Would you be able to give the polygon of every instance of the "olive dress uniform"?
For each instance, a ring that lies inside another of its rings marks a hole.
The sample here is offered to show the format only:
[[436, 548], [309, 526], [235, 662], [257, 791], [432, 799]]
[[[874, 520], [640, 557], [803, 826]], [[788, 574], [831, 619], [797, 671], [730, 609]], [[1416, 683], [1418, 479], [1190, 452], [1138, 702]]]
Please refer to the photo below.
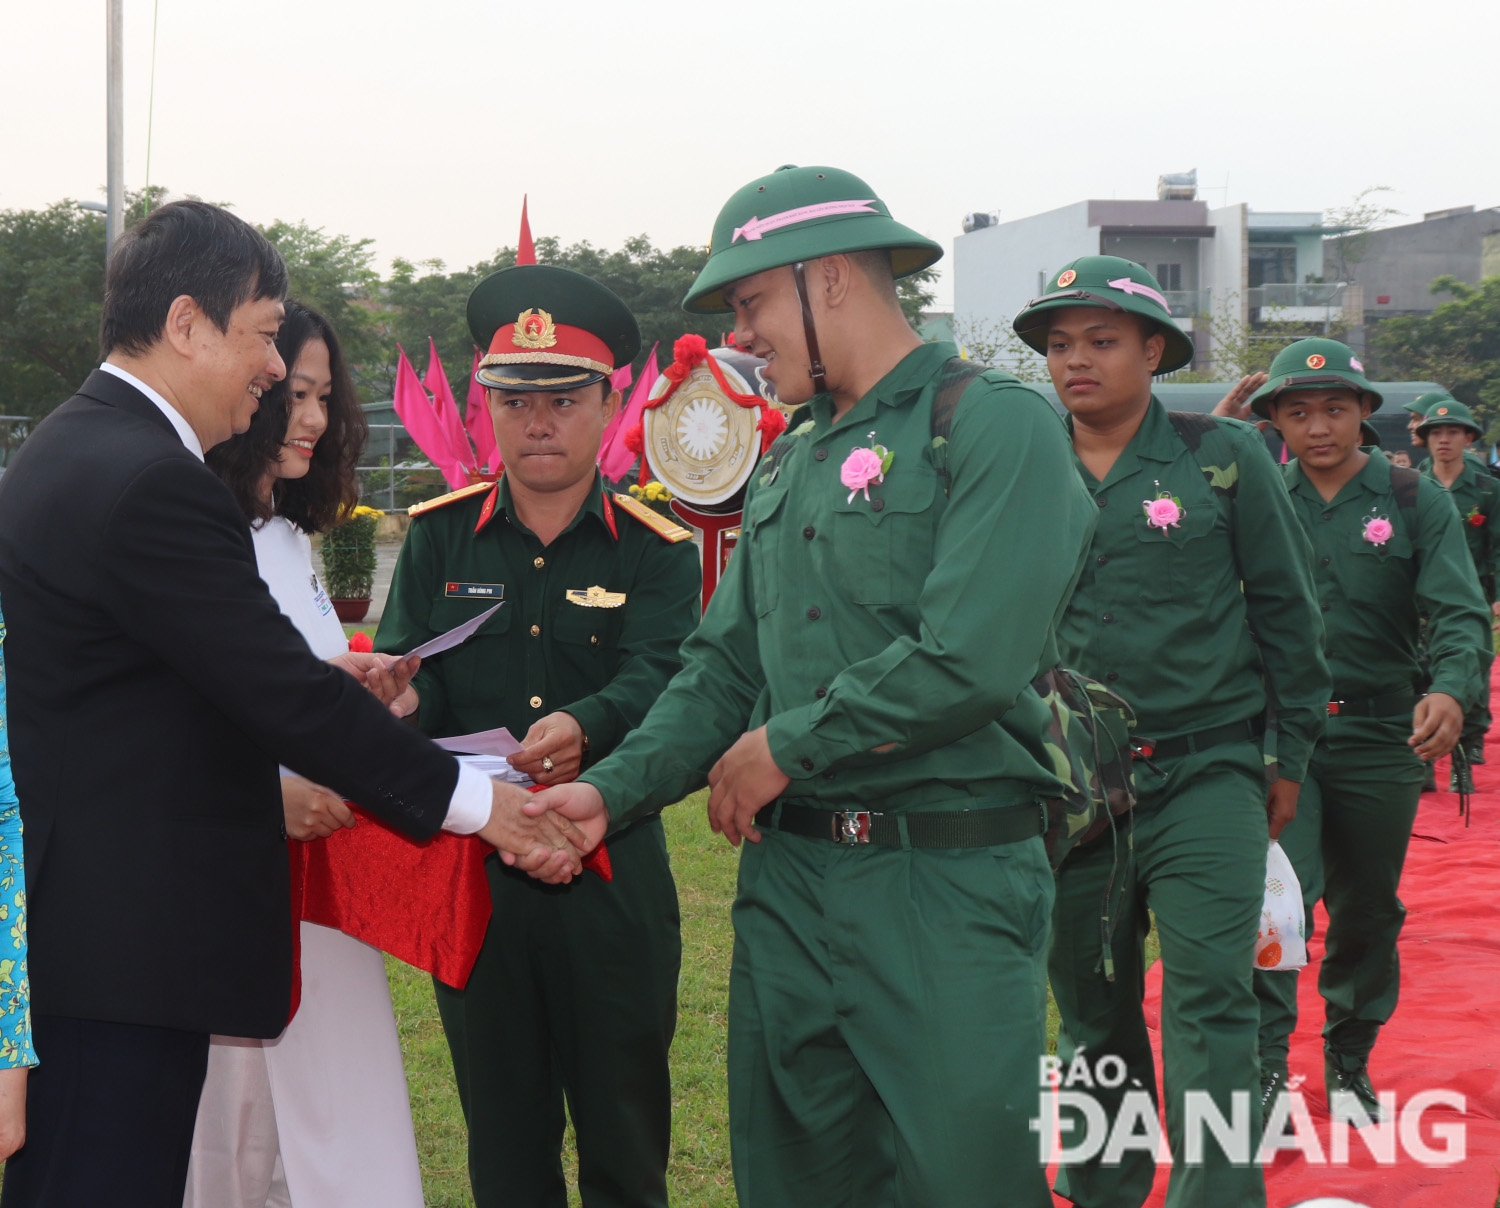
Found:
[[[1409, 474], [1376, 455], [1328, 502], [1292, 460], [1283, 468], [1293, 507], [1313, 546], [1315, 579], [1326, 630], [1326, 655], [1334, 679], [1326, 735], [1316, 749], [1295, 817], [1279, 837], [1301, 884], [1310, 939], [1314, 904], [1322, 897], [1330, 918], [1318, 988], [1326, 1003], [1325, 1078], [1330, 1093], [1369, 1087], [1365, 1067], [1379, 1030], [1396, 1007], [1399, 979], [1397, 940], [1405, 913], [1397, 891], [1425, 769], [1408, 742], [1417, 695], [1421, 617], [1425, 615], [1432, 691], [1448, 694], [1466, 709], [1479, 697], [1479, 660], [1489, 646], [1489, 618], [1451, 496], [1426, 474], [1417, 477], [1414, 516], [1398, 501], [1393, 475]], [[1268, 1087], [1285, 1080], [1289, 1040], [1297, 1022], [1297, 972], [1256, 972], [1262, 1070]], [[1330, 340], [1307, 340], [1288, 346], [1272, 365], [1272, 379], [1254, 404], [1261, 412], [1287, 370], [1304, 362], [1348, 380], [1328, 382], [1371, 394], [1347, 348]], [[1388, 540], [1368, 528], [1378, 518], [1393, 526]]]
[[[1113, 846], [1102, 842], [1074, 850], [1059, 869], [1049, 977], [1061, 1017], [1057, 1055], [1067, 1067], [1080, 1054], [1092, 1069], [1108, 1055], [1124, 1062], [1128, 1076], [1112, 1088], [1097, 1081], [1091, 1092], [1111, 1126], [1120, 1121], [1126, 1095], [1143, 1087], [1156, 1102], [1154, 1065], [1144, 1015], [1144, 942], [1154, 912], [1164, 968], [1161, 1026], [1166, 1124], [1174, 1166], [1166, 1204], [1256, 1208], [1266, 1202], [1262, 1173], [1256, 1165], [1235, 1165], [1212, 1138], [1205, 1136], [1200, 1163], [1187, 1163], [1185, 1093], [1207, 1094], [1226, 1121], [1256, 1083], [1256, 1006], [1251, 977], [1267, 865], [1267, 774], [1300, 782], [1323, 723], [1328, 686], [1306, 540], [1295, 521], [1278, 472], [1257, 429], [1234, 420], [1194, 416], [1180, 427], [1153, 396], [1138, 429], [1101, 482], [1074, 459], [1099, 515], [1084, 571], [1058, 631], [1063, 663], [1114, 687], [1136, 710], [1136, 734], [1155, 754], [1134, 766], [1138, 801], [1129, 824], [1133, 855], [1119, 875]], [[1177, 327], [1156, 280], [1143, 266], [1117, 257], [1090, 255], [1065, 266], [1014, 321], [1020, 338], [1045, 353], [1052, 311], [1082, 305], [1129, 311], [1149, 320], [1165, 342], [1158, 374], [1178, 368], [1192, 359], [1192, 339]], [[1135, 1148], [1106, 1163], [1100, 1146], [1092, 1158], [1061, 1164], [1055, 1189], [1080, 1206], [1125, 1208], [1145, 1202], [1155, 1177], [1155, 1155]], [[1268, 703], [1275, 705], [1278, 769], [1268, 769], [1262, 741]], [[1083, 1112], [1065, 1106], [1061, 1123], [1069, 1145], [1088, 1136]], [[1176, 520], [1154, 525], [1147, 505], [1170, 498]]]
[[[959, 400], [948, 448], [951, 494], [942, 489], [932, 461], [931, 409], [940, 373], [955, 347], [940, 342], [917, 347], [836, 423], [830, 396], [816, 395], [777, 467], [764, 460], [752, 479], [739, 544], [699, 629], [683, 647], [684, 670], [614, 756], [586, 771], [618, 826], [700, 787], [711, 764], [744, 732], [765, 724], [772, 755], [792, 783], [758, 818], [761, 841], [744, 846], [739, 873], [729, 1019], [729, 1103], [735, 1183], [742, 1208], [1048, 1205], [1032, 1120], [1039, 1115], [1038, 1061], [1045, 1049], [1045, 964], [1053, 890], [1038, 802], [1061, 788], [1042, 746], [1048, 711], [1029, 683], [1051, 660], [1054, 621], [1076, 574], [1095, 511], [1073, 473], [1065, 434], [1050, 406], [1020, 383], [976, 379]], [[841, 463], [874, 440], [894, 454], [883, 480], [853, 494], [840, 480]], [[932, 824], [988, 829], [989, 843], [923, 846]], [[830, 826], [836, 811], [870, 811], [868, 827], [891, 826], [892, 844], [829, 841], [868, 832], [857, 812]], [[791, 813], [824, 818], [823, 839], [782, 830]]]
[[[435, 984], [470, 1136], [469, 1169], [477, 1205], [566, 1205], [560, 1153], [566, 1098], [578, 1138], [580, 1190], [587, 1206], [666, 1205], [665, 1171], [670, 1137], [668, 1051], [675, 1028], [680, 946], [678, 905], [659, 816], [651, 815], [609, 838], [612, 882], [588, 871], [568, 885], [545, 886], [491, 855], [486, 864], [493, 898], [493, 919], [465, 990]], [[580, 722], [595, 760], [613, 750], [679, 668], [678, 646], [696, 624], [700, 569], [692, 543], [673, 544], [617, 506], [597, 478], [587, 501], [567, 529], [547, 547], [518, 520], [503, 476], [497, 486], [472, 488], [456, 501], [415, 516], [399, 558], [375, 649], [402, 653], [503, 601], [503, 607], [464, 645], [425, 660], [417, 678], [420, 729], [436, 738], [505, 726], [519, 737], [545, 714], [564, 709]], [[577, 601], [596, 585], [619, 600], [613, 607], [591, 607]]]
[[[1445, 486], [1435, 473], [1435, 463], [1430, 460], [1422, 466], [1422, 473], [1449, 492], [1463, 522], [1463, 531], [1469, 552], [1486, 604], [1492, 606], [1497, 598], [1496, 581], [1500, 566], [1500, 485], [1479, 459], [1466, 452], [1459, 475], [1450, 486]], [[1466, 751], [1482, 752], [1484, 739], [1492, 723], [1490, 704], [1490, 674], [1493, 657], [1491, 649], [1481, 652], [1480, 698], [1466, 715], [1462, 743]], [[1480, 433], [1466, 406], [1451, 401], [1435, 405], [1427, 423], [1434, 427], [1442, 423], [1451, 409], [1463, 426]], [[1436, 405], [1446, 407], [1443, 415], [1436, 414]]]

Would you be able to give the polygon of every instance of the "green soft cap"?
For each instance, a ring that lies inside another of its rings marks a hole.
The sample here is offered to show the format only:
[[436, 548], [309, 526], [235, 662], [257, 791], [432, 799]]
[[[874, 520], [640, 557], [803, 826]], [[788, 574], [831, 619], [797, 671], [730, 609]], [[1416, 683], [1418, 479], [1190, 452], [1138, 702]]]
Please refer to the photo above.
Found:
[[1319, 336], [1294, 342], [1275, 356], [1269, 371], [1269, 379], [1253, 398], [1251, 405], [1255, 413], [1263, 418], [1269, 418], [1269, 405], [1282, 391], [1316, 388], [1351, 389], [1369, 398], [1372, 412], [1381, 406], [1382, 396], [1372, 388], [1365, 377], [1363, 364], [1346, 344]]
[[722, 208], [715, 223], [708, 260], [686, 296], [682, 307], [689, 312], [710, 313], [731, 311], [723, 296], [724, 287], [765, 270], [830, 255], [889, 248], [894, 276], [900, 279], [930, 266], [943, 256], [942, 246], [894, 220], [884, 202], [856, 175], [830, 167], [799, 167], [787, 165], [740, 188]]
[[1452, 425], [1467, 429], [1477, 438], [1483, 436], [1483, 430], [1474, 417], [1472, 411], [1464, 404], [1450, 397], [1443, 397], [1434, 402], [1429, 409], [1424, 420], [1416, 429], [1417, 435], [1424, 435], [1433, 429], [1443, 426]]
[[1045, 357], [1051, 313], [1066, 308], [1083, 306], [1130, 312], [1151, 320], [1167, 342], [1156, 374], [1165, 374], [1191, 364], [1195, 350], [1191, 336], [1178, 326], [1156, 278], [1144, 266], [1120, 257], [1097, 255], [1072, 260], [1051, 277], [1042, 295], [1028, 303], [1016, 317], [1013, 326], [1020, 339]]

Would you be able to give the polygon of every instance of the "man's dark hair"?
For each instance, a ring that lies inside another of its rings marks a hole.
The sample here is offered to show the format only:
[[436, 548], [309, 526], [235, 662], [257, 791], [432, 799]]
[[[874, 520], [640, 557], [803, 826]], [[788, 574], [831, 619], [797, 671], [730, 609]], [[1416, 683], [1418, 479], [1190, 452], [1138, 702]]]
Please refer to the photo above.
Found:
[[190, 295], [220, 331], [227, 331], [232, 311], [247, 302], [266, 298], [281, 299], [287, 293], [287, 271], [279, 252], [254, 227], [222, 208], [199, 201], [186, 200], [163, 205], [122, 236], [112, 251], [107, 266], [100, 336], [102, 356], [117, 352], [143, 354], [161, 338], [172, 302], [179, 296]]
[[[289, 299], [276, 344], [286, 366], [287, 376], [265, 392], [248, 429], [207, 451], [206, 462], [231, 489], [248, 521], [266, 521], [276, 514], [284, 517], [308, 534], [329, 530], [338, 520], [341, 513], [358, 503], [359, 491], [356, 469], [369, 429], [334, 329], [320, 313]], [[269, 503], [261, 495], [261, 485], [278, 460], [288, 429], [293, 370], [304, 346], [312, 339], [322, 339], [328, 350], [332, 383], [327, 404], [327, 429], [316, 443], [308, 474], [298, 479], [275, 479]]]

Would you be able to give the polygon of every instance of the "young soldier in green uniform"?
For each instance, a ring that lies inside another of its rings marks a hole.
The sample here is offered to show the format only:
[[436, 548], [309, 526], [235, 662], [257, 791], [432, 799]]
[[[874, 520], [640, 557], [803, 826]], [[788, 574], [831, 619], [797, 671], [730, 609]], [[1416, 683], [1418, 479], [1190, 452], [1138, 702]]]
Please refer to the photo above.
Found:
[[[505, 470], [497, 485], [480, 484], [415, 508], [376, 641], [378, 651], [405, 651], [503, 601], [503, 606], [466, 644], [425, 660], [415, 681], [420, 728], [436, 738], [507, 726], [526, 746], [511, 764], [544, 785], [566, 781], [617, 746], [680, 666], [678, 646], [698, 621], [699, 564], [688, 532], [627, 497], [605, 493], [595, 464], [603, 429], [620, 404], [608, 376], [640, 348], [636, 322], [613, 293], [584, 276], [551, 266], [518, 266], [495, 273], [477, 286], [468, 303], [469, 328], [486, 354], [479, 369]], [[466, 989], [435, 986], [468, 1127], [470, 1176], [478, 1208], [564, 1208], [567, 1198], [560, 1156], [566, 1102], [577, 1136], [581, 1198], [589, 1208], [665, 1207], [670, 1127], [669, 1047], [675, 1026], [680, 947], [678, 905], [659, 817], [645, 812], [609, 840], [610, 882], [589, 870], [569, 885], [544, 885], [494, 859], [487, 861], [494, 916]]]
[[[1462, 519], [1469, 552], [1483, 594], [1493, 616], [1500, 616], [1495, 577], [1500, 569], [1500, 485], [1468, 450], [1483, 433], [1467, 406], [1450, 397], [1434, 400], [1417, 432], [1425, 439], [1432, 458], [1422, 470], [1450, 493]], [[1466, 715], [1461, 745], [1466, 756], [1466, 766], [1453, 765], [1450, 778], [1450, 790], [1472, 791], [1473, 783], [1467, 764], [1484, 763], [1484, 739], [1492, 721], [1490, 709], [1490, 673], [1493, 656], [1491, 651], [1481, 651], [1480, 698]]]
[[786, 168], [745, 185], [720, 211], [708, 262], [685, 301], [690, 310], [733, 310], [736, 343], [769, 362], [763, 372], [784, 403], [805, 404], [751, 480], [739, 545], [699, 629], [684, 647], [684, 669], [617, 753], [527, 808], [555, 807], [598, 834], [710, 783], [710, 822], [735, 844], [742, 838], [729, 1017], [730, 1124], [736, 1188], [741, 1208], [928, 1207], [1000, 1203], [1039, 1208], [1050, 1202], [1038, 1154], [1039, 1062], [1045, 1051], [1045, 959], [1054, 886], [1042, 839], [1042, 800], [1062, 787], [1044, 747], [1048, 710], [1030, 682], [1055, 662], [1053, 626], [1078, 571], [1094, 510], [1072, 471], [1065, 432], [1046, 401], [1005, 374], [974, 378], [960, 397], [940, 464], [933, 442], [933, 403], [957, 350], [949, 343], [922, 343], [904, 319], [893, 279], [938, 260], [939, 245], [898, 224], [864, 181], [834, 168]]
[[[1110, 1122], [1117, 1122], [1132, 1087], [1147, 1088], [1155, 1121], [1155, 1076], [1143, 1009], [1145, 937], [1154, 911], [1164, 967], [1162, 1034], [1167, 1126], [1174, 1165], [1167, 1204], [1243, 1208], [1265, 1203], [1261, 1170], [1205, 1139], [1200, 1163], [1187, 1161], [1186, 1094], [1207, 1095], [1226, 1120], [1247, 1117], [1256, 1076], [1257, 1009], [1251, 981], [1269, 838], [1292, 816], [1309, 755], [1322, 727], [1328, 687], [1307, 547], [1260, 432], [1237, 420], [1170, 415], [1152, 393], [1153, 375], [1181, 368], [1192, 357], [1192, 341], [1174, 322], [1157, 282], [1141, 265], [1113, 256], [1089, 256], [1066, 265], [1014, 321], [1020, 338], [1046, 356], [1053, 383], [1069, 415], [1076, 465], [1099, 517], [1082, 576], [1059, 630], [1063, 662], [1114, 687], [1136, 709], [1138, 734], [1153, 740], [1151, 762], [1136, 764], [1138, 800], [1133, 819], [1134, 859], [1118, 874], [1110, 843], [1075, 849], [1059, 871], [1050, 975], [1062, 1022], [1057, 1051], [1066, 1068], [1079, 1053], [1095, 1068], [1110, 1055], [1125, 1063], [1129, 1077], [1093, 1091]], [[1101, 1154], [1061, 1167], [1055, 1189], [1078, 1205], [1127, 1208], [1145, 1201], [1155, 1174], [1154, 1150], [1135, 1148], [1112, 1165]], [[1277, 771], [1269, 783], [1262, 742], [1268, 700], [1275, 702]], [[1070, 1146], [1087, 1131], [1081, 1112], [1062, 1113]]]
[[[1275, 423], [1295, 458], [1283, 468], [1294, 510], [1313, 547], [1316, 590], [1326, 627], [1326, 654], [1333, 675], [1326, 734], [1314, 753], [1296, 817], [1279, 838], [1299, 877], [1311, 930], [1314, 904], [1322, 896], [1330, 917], [1319, 986], [1326, 1003], [1325, 1076], [1331, 1110], [1346, 1120], [1381, 1116], [1366, 1067], [1380, 1027], [1395, 1009], [1398, 987], [1397, 939], [1405, 912], [1396, 893], [1423, 777], [1423, 764], [1449, 751], [1459, 738], [1464, 710], [1477, 694], [1478, 657], [1489, 630], [1456, 509], [1434, 481], [1358, 448], [1360, 421], [1381, 403], [1349, 348], [1329, 339], [1307, 339], [1288, 346], [1273, 361], [1270, 380], [1253, 402], [1255, 412]], [[1269, 1109], [1286, 1083], [1289, 1038], [1297, 1023], [1296, 972], [1257, 972], [1263, 1103]], [[1419, 614], [1426, 614], [1432, 685], [1428, 695], [1417, 695]]]

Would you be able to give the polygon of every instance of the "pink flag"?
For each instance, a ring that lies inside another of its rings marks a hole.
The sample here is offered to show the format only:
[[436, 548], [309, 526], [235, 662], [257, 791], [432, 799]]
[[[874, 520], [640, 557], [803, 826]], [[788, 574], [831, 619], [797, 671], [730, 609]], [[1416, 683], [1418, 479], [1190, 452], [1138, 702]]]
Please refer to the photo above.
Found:
[[629, 389], [632, 381], [632, 367], [628, 364], [612, 373], [610, 380], [612, 389], [619, 390], [623, 392]]
[[498, 473], [500, 468], [498, 451], [495, 440], [492, 421], [488, 411], [485, 388], [475, 379], [481, 357], [479, 350], [476, 346], [470, 374], [466, 403], [465, 426], [473, 443], [480, 465], [488, 466], [490, 473]]
[[394, 408], [407, 432], [426, 456], [439, 468], [450, 487], [456, 489], [467, 484], [467, 476], [452, 452], [448, 438], [403, 348], [398, 344], [399, 357], [394, 392]]
[[477, 462], [462, 420], [458, 411], [456, 401], [444, 371], [433, 339], [429, 336], [429, 364], [422, 383], [433, 396], [433, 407], [447, 437], [451, 452], [463, 467], [470, 469], [476, 466]]
[[657, 356], [658, 345], [654, 344], [641, 375], [636, 381], [628, 403], [606, 429], [602, 440], [599, 461], [601, 473], [606, 480], [619, 482], [629, 470], [637, 455], [625, 446], [624, 437], [642, 419], [647, 398], [659, 375]]

